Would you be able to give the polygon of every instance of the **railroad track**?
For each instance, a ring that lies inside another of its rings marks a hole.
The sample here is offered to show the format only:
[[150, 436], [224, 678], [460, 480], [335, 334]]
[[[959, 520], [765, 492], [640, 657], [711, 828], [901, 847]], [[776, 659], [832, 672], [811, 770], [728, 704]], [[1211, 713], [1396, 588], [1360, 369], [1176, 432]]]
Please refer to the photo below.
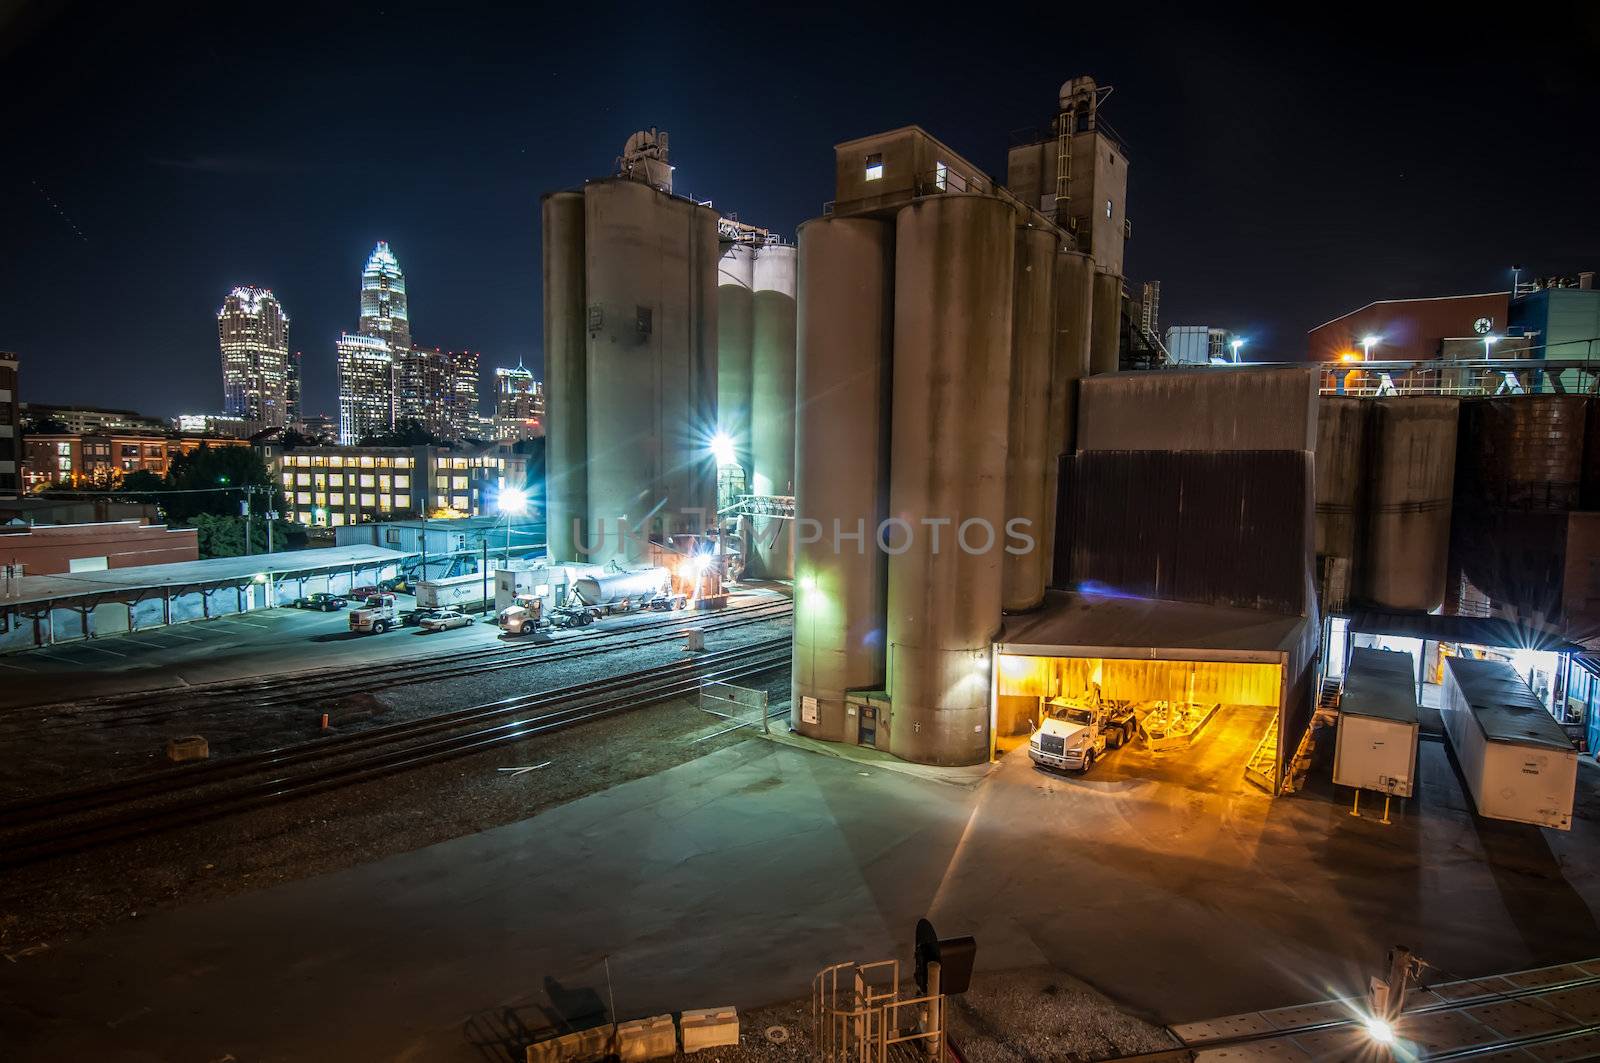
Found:
[[77, 702], [62, 702], [33, 706], [12, 715], [30, 717], [30, 725], [82, 726], [90, 723], [104, 726], [155, 723], [201, 710], [234, 712], [245, 699], [251, 709], [261, 709], [470, 675], [663, 643], [690, 627], [711, 633], [791, 616], [792, 604], [785, 599], [716, 613], [666, 617], [629, 626], [574, 635], [552, 643], [489, 647], [414, 661], [390, 661], [339, 669], [326, 669], [139, 692]]
[[168, 773], [41, 796], [0, 807], [0, 867], [15, 867], [209, 819], [322, 792], [489, 749], [697, 691], [703, 682], [746, 679], [779, 669], [789, 661], [789, 640], [785, 636], [673, 664], [556, 690], [515, 697], [358, 732], [214, 762], [203, 762]]

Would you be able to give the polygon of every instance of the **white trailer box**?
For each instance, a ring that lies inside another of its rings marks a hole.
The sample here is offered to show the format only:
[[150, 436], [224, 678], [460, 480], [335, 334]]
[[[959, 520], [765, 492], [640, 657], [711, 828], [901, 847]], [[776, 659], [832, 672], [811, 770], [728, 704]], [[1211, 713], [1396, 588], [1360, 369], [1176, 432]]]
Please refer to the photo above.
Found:
[[1407, 653], [1365, 648], [1354, 649], [1345, 677], [1339, 715], [1332, 781], [1337, 785], [1367, 789], [1408, 798], [1413, 792], [1418, 738], [1419, 710], [1416, 702], [1412, 655]]
[[481, 605], [485, 598], [485, 583], [489, 584], [491, 596], [493, 592], [493, 580], [487, 580], [482, 572], [435, 580], [426, 580], [418, 583], [416, 589], [417, 606], [421, 609], [428, 609], [452, 607], [462, 608]]
[[1570, 740], [1522, 678], [1507, 662], [1449, 657], [1445, 667], [1442, 711], [1446, 732], [1480, 815], [1569, 831], [1576, 783], [1577, 753]]

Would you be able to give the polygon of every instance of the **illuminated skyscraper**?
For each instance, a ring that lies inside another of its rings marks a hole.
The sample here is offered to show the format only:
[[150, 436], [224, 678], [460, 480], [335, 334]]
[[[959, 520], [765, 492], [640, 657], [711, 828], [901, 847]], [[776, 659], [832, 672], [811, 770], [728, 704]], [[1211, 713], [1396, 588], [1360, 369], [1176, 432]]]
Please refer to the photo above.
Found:
[[542, 385], [520, 361], [515, 368], [495, 368], [496, 395], [495, 434], [497, 439], [525, 439], [544, 436], [545, 402]]
[[393, 352], [411, 349], [412, 345], [404, 277], [396, 258], [386, 242], [379, 241], [363, 269], [358, 334], [385, 340]]
[[379, 337], [343, 334], [336, 346], [339, 405], [339, 442], [352, 446], [371, 434], [392, 430], [395, 418], [394, 393], [394, 363], [388, 344]]
[[287, 344], [288, 318], [270, 290], [239, 286], [229, 293], [217, 315], [222, 365], [225, 412], [263, 426], [283, 426], [288, 418], [290, 359]]
[[435, 431], [446, 438], [459, 439], [477, 435], [479, 406], [479, 353], [467, 351], [450, 351], [442, 354], [442, 379], [439, 401], [438, 424]]

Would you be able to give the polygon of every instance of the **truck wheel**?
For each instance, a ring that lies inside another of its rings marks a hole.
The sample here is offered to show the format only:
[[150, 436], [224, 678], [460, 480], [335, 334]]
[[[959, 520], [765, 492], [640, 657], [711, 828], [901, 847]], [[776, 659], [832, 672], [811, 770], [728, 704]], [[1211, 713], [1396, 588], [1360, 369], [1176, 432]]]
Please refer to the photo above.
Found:
[[388, 628], [387, 623], [383, 621], [379, 621], [374, 624], [373, 629], [374, 633], [380, 635], [386, 632]]
[[678, 598], [674, 604], [674, 608], [681, 611], [687, 607], [687, 598]]
[[534, 625], [530, 622], [525, 622], [521, 625], [520, 632], [521, 634], [526, 635], [532, 633], [534, 629]]

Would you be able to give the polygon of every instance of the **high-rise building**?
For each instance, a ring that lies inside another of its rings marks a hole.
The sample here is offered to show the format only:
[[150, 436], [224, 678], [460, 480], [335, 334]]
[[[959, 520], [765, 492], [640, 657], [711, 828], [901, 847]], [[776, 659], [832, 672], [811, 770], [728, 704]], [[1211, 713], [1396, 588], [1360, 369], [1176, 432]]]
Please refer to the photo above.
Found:
[[520, 361], [515, 368], [497, 367], [494, 372], [496, 385], [495, 436], [499, 439], [527, 439], [544, 435], [545, 401], [543, 386]]
[[361, 287], [359, 335], [384, 339], [392, 352], [409, 351], [412, 345], [404, 277], [396, 258], [386, 242], [380, 240], [369, 257], [363, 270]]
[[429, 427], [436, 418], [435, 410], [441, 390], [441, 374], [437, 352], [421, 348], [406, 348], [391, 350], [394, 362], [395, 421], [410, 420]]
[[217, 315], [222, 365], [225, 413], [265, 426], [284, 426], [288, 417], [289, 355], [287, 344], [288, 319], [271, 290], [237, 286], [227, 296]]
[[302, 352], [296, 351], [290, 354], [287, 363], [286, 411], [286, 423], [291, 424], [298, 422], [302, 415]]
[[17, 383], [19, 362], [15, 353], [0, 351], [0, 498], [14, 498], [20, 494], [21, 487], [20, 468], [21, 456], [20, 437], [21, 417]]
[[394, 361], [388, 343], [379, 337], [343, 334], [336, 345], [339, 405], [339, 436], [341, 444], [352, 445], [374, 433], [392, 430], [395, 420], [394, 383]]
[[479, 409], [479, 353], [470, 351], [451, 351], [442, 353], [442, 383], [436, 433], [449, 439], [461, 439], [477, 435], [477, 420]]

